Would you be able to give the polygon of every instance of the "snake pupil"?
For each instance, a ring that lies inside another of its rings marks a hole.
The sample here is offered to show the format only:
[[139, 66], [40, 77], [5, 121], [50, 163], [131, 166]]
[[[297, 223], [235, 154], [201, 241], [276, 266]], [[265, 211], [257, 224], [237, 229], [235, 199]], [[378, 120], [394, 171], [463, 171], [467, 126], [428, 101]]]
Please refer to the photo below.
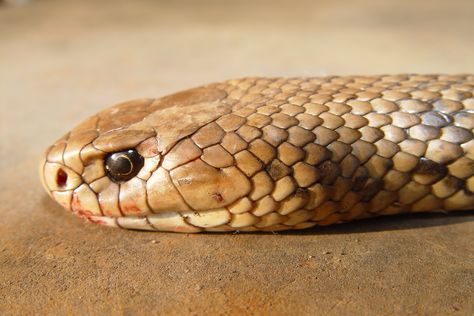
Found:
[[106, 158], [105, 163], [105, 168], [109, 177], [116, 182], [121, 182], [129, 180], [135, 176], [143, 166], [144, 162], [144, 158], [134, 149], [129, 149], [129, 150], [118, 152], [111, 154]]

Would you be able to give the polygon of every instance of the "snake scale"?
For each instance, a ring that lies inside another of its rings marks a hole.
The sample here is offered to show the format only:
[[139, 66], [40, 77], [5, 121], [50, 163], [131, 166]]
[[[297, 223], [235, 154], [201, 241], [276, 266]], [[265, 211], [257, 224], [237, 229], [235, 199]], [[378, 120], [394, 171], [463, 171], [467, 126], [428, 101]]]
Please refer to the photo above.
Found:
[[336, 76], [305, 78], [246, 78], [211, 84], [156, 99], [133, 100], [110, 107], [84, 121], [48, 148], [41, 163], [41, 177], [48, 194], [60, 204], [74, 213], [97, 224], [132, 229], [184, 232], [219, 231], [276, 231], [334, 224], [369, 217], [410, 212], [474, 210], [474, 75], [382, 75], [378, 76]]

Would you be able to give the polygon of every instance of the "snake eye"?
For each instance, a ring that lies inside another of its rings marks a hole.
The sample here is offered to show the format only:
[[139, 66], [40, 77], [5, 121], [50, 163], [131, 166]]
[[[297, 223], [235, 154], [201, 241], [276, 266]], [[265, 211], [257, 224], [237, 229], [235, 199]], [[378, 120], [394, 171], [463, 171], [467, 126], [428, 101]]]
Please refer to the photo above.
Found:
[[111, 154], [106, 158], [105, 163], [105, 168], [109, 177], [116, 182], [121, 182], [126, 181], [134, 177], [140, 170], [143, 166], [144, 162], [144, 158], [134, 149], [130, 149], [128, 150]]

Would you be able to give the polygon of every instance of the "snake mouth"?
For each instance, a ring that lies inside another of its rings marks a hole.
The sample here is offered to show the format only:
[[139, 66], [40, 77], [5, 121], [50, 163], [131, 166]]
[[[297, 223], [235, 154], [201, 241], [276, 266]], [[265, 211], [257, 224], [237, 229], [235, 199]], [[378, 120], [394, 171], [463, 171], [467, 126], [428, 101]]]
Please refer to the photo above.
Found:
[[[182, 212], [175, 212], [171, 211], [154, 214], [149, 214], [145, 216], [131, 216], [113, 217], [87, 214], [85, 215], [79, 214], [80, 216], [93, 223], [105, 226], [122, 228], [135, 230], [158, 231], [190, 233], [196, 233], [208, 230], [212, 231], [213, 227], [223, 227], [222, 225], [228, 224], [231, 220], [230, 214], [226, 211], [221, 209], [217, 210], [211, 210], [198, 213], [186, 211]], [[237, 228], [227, 227], [226, 230], [231, 231], [237, 230]]]

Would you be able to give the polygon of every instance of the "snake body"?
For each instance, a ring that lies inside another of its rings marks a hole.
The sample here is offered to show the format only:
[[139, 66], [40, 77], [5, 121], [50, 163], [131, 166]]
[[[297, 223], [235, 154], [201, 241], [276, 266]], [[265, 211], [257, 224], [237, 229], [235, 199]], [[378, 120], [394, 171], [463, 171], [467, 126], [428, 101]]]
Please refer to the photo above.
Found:
[[[41, 177], [46, 190], [58, 203], [82, 217], [99, 224], [132, 229], [186, 232], [217, 231], [272, 231], [308, 228], [317, 225], [327, 225], [375, 216], [411, 212], [474, 210], [474, 75], [385, 75], [305, 78], [245, 78], [207, 85], [160, 98], [135, 100], [110, 107], [86, 120], [48, 148], [41, 163]], [[106, 172], [104, 162], [108, 155], [128, 149], [136, 150], [145, 160], [137, 175], [126, 181], [113, 181]]]

